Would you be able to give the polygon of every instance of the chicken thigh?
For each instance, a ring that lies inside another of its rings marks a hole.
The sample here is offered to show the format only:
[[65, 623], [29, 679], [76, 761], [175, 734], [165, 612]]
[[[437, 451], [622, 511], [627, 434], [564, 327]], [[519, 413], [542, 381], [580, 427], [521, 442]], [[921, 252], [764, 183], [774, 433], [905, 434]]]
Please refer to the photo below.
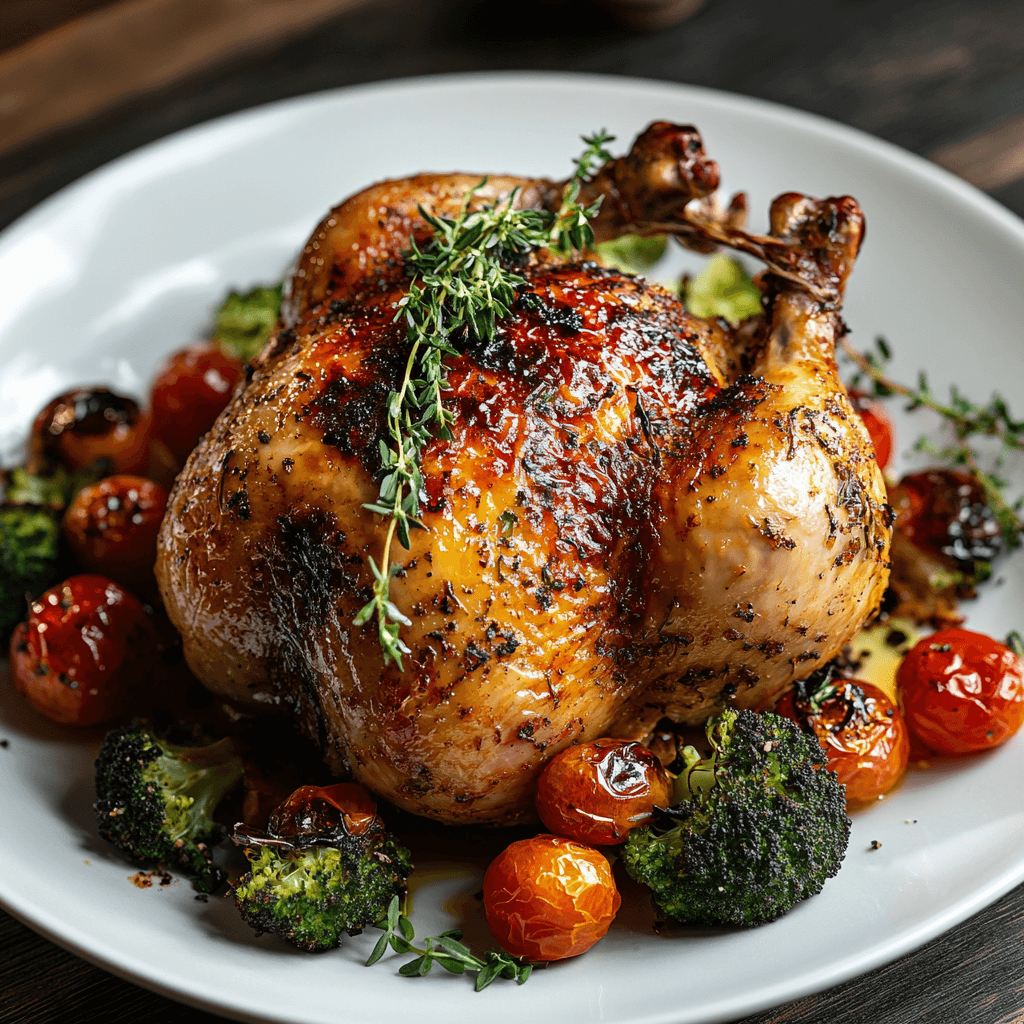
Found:
[[[422, 531], [415, 531], [390, 595], [412, 622], [401, 633], [410, 652], [401, 667], [384, 663], [374, 624], [352, 626], [373, 582], [368, 559], [379, 555], [385, 520], [362, 507], [376, 500], [387, 399], [403, 374], [409, 344], [394, 309], [407, 284], [402, 253], [431, 237], [419, 208], [454, 217], [480, 175], [425, 175], [377, 184], [342, 203], [319, 225], [300, 256], [276, 332], [227, 410], [193, 453], [175, 486], [161, 533], [157, 572], [167, 611], [182, 634], [188, 663], [205, 685], [241, 705], [295, 715], [331, 765], [399, 806], [446, 822], [503, 824], [532, 819], [535, 779], [549, 757], [569, 744], [606, 735], [643, 737], [662, 716], [697, 724], [724, 705], [759, 708], [839, 652], [877, 607], [887, 580], [891, 515], [868, 435], [849, 402], [834, 361], [841, 298], [864, 231], [856, 201], [783, 195], [772, 204], [769, 236], [743, 231], [739, 200], [720, 216], [712, 198], [719, 176], [694, 129], [657, 122], [584, 186], [581, 202], [605, 197], [593, 227], [600, 240], [624, 233], [669, 233], [702, 252], [724, 243], [765, 260], [763, 313], [733, 330], [723, 321], [694, 318], [667, 289], [591, 261], [568, 261], [541, 251], [521, 271], [527, 282], [493, 341], [464, 338], [446, 365], [453, 438], [431, 442], [423, 452]], [[470, 199], [479, 206], [517, 192], [521, 206], [557, 208], [561, 184], [494, 175]]]

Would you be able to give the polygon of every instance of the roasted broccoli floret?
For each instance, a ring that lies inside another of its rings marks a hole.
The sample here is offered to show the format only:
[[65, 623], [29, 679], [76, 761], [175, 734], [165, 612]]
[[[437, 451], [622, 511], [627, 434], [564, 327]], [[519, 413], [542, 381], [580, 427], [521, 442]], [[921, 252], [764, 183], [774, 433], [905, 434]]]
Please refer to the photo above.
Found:
[[645, 237], [633, 235], [622, 235], [617, 238], [596, 244], [595, 249], [605, 262], [618, 269], [632, 274], [643, 274], [652, 268], [666, 253], [668, 237], [662, 235]]
[[143, 865], [160, 864], [188, 875], [199, 892], [214, 892], [224, 880], [225, 872], [212, 861], [212, 848], [226, 836], [226, 830], [212, 818], [219, 801], [242, 779], [242, 763], [229, 739], [206, 746], [178, 746], [159, 739], [146, 727], [138, 723], [108, 732], [96, 762], [96, 817], [100, 835], [133, 861]]
[[283, 291], [283, 283], [275, 286], [257, 286], [245, 293], [231, 291], [216, 312], [211, 339], [222, 348], [243, 361], [253, 360], [263, 348], [279, 315]]
[[729, 256], [717, 255], [711, 257], [703, 271], [695, 277], [684, 281], [684, 301], [688, 311], [699, 317], [722, 317], [735, 326], [745, 319], [761, 312], [762, 293], [738, 261]]
[[56, 519], [49, 512], [29, 507], [0, 508], [0, 641], [6, 641], [13, 629], [26, 616], [26, 595], [34, 596], [46, 589], [57, 575], [59, 543], [59, 528]]
[[686, 765], [676, 780], [676, 804], [666, 810], [659, 821], [631, 832], [621, 856], [630, 875], [651, 888], [656, 911], [683, 924], [760, 925], [785, 914], [798, 902], [819, 892], [826, 879], [837, 874], [848, 844], [851, 824], [845, 809], [845, 791], [835, 775], [825, 768], [825, 755], [816, 738], [803, 733], [794, 723], [777, 715], [727, 711], [708, 722], [707, 735], [713, 754], [704, 761], [692, 747], [686, 750]]
[[342, 784], [325, 788], [303, 786], [273, 813], [266, 833], [237, 825], [232, 839], [244, 849], [251, 867], [234, 888], [235, 902], [244, 920], [259, 933], [274, 933], [307, 952], [322, 952], [340, 945], [344, 933], [357, 934], [363, 927], [383, 919], [393, 898], [404, 894], [411, 865], [409, 852], [387, 833], [368, 795], [355, 785]]
[[60, 516], [71, 496], [71, 483], [64, 473], [50, 478], [30, 475], [22, 467], [0, 474], [0, 642], [6, 642], [13, 628], [26, 615], [26, 595], [37, 596], [59, 579], [59, 526]]

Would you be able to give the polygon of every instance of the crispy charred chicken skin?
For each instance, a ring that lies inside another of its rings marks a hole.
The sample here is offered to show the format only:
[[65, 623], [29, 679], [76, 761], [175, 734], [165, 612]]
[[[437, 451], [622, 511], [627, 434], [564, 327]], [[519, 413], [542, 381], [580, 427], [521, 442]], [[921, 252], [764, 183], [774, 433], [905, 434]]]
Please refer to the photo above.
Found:
[[[433, 441], [423, 453], [423, 522], [390, 593], [410, 619], [404, 670], [384, 665], [373, 623], [355, 630], [351, 619], [366, 600], [384, 527], [362, 504], [375, 501], [386, 400], [402, 374], [409, 348], [393, 309], [405, 286], [402, 251], [430, 236], [417, 207], [453, 217], [480, 175], [423, 175], [374, 185], [333, 209], [307, 242], [291, 280], [282, 322], [248, 380], [179, 476], [163, 526], [157, 572], [167, 610], [183, 636], [188, 664], [209, 687], [235, 702], [295, 714], [332, 765], [403, 808], [445, 821], [505, 824], [531, 819], [535, 779], [546, 760], [571, 742], [603, 736], [642, 737], [661, 716], [697, 724], [723, 705], [757, 709], [840, 651], [879, 603], [888, 575], [890, 516], [870, 441], [838, 378], [834, 356], [841, 298], [863, 234], [863, 218], [854, 199], [782, 195], [771, 205], [770, 236], [745, 233], [741, 197], [721, 216], [712, 200], [719, 176], [695, 129], [656, 122], [585, 187], [582, 202], [605, 196], [595, 227], [599, 240], [620, 234], [669, 232], [703, 252], [723, 242], [764, 259], [764, 313], [733, 331], [723, 322], [695, 318], [664, 288], [590, 262], [563, 262], [542, 252], [523, 271], [529, 285], [493, 343], [462, 339], [460, 356], [447, 360], [454, 439]], [[520, 204], [555, 208], [561, 184], [494, 175], [472, 200], [486, 204], [521, 187]]]

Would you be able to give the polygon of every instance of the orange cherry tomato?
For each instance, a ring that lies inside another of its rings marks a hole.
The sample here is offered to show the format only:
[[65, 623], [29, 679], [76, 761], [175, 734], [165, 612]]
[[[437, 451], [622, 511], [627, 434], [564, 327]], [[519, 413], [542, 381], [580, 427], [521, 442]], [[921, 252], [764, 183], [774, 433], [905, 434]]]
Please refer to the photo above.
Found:
[[899, 670], [897, 679], [909, 728], [922, 745], [942, 754], [965, 754], [997, 747], [1019, 730], [1024, 720], [1024, 663], [1011, 649], [987, 636], [960, 628], [949, 628], [922, 639], [906, 656]]
[[239, 360], [212, 344], [205, 342], [190, 346], [173, 354], [168, 358], [152, 386], [151, 401], [154, 434], [165, 444], [181, 466], [202, 436], [212, 427], [218, 416], [231, 399], [236, 385], [243, 375], [243, 367]]
[[595, 848], [561, 837], [544, 834], [513, 843], [492, 862], [485, 875], [483, 890], [485, 917], [492, 933], [505, 950], [513, 955], [540, 962], [559, 960], [583, 954], [605, 935], [621, 903], [608, 860]]
[[851, 403], [860, 416], [871, 438], [877, 463], [881, 469], [885, 469], [889, 464], [895, 445], [895, 431], [893, 423], [881, 403], [873, 399], [863, 392], [853, 388], [849, 393]]
[[73, 472], [89, 468], [100, 462], [107, 467], [107, 472], [145, 474], [149, 469], [151, 431], [149, 418], [132, 399], [118, 395], [103, 386], [75, 389], [52, 400], [35, 418], [29, 444], [28, 470], [34, 473], [44, 472], [48, 465], [57, 464]]
[[775, 712], [794, 721], [806, 731], [814, 733], [828, 755], [827, 767], [834, 772], [845, 786], [849, 804], [859, 804], [874, 800], [891, 789], [904, 775], [910, 758], [910, 739], [906, 723], [900, 710], [884, 692], [869, 683], [855, 680], [837, 680], [835, 686], [837, 692], [818, 703], [793, 691], [782, 698]]
[[545, 826], [553, 833], [596, 845], [611, 845], [624, 842], [630, 830], [650, 821], [655, 806], [667, 806], [673, 802], [671, 777], [650, 751], [637, 742], [612, 739], [601, 739], [567, 748], [550, 761], [539, 778], [536, 805], [538, 813]]
[[168, 499], [167, 489], [140, 476], [117, 475], [81, 489], [74, 497], [65, 513], [62, 528], [73, 554], [84, 569], [107, 576], [138, 592], [151, 592], [155, 587], [153, 568], [156, 558], [157, 537]]
[[132, 705], [134, 691], [152, 681], [160, 661], [161, 645], [158, 633], [140, 602], [111, 580], [95, 575], [81, 575], [72, 577], [48, 591], [32, 604], [28, 621], [19, 625], [11, 637], [10, 656], [14, 685], [37, 711], [56, 722], [75, 725], [94, 725], [114, 718]]

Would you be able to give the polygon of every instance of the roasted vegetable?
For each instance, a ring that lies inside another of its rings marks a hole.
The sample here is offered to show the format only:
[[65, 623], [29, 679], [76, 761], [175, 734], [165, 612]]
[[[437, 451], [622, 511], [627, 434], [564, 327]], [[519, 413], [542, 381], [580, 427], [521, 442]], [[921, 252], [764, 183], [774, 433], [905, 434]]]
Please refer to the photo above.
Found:
[[667, 246], [667, 237], [663, 235], [645, 237], [636, 235], [625, 235], [598, 244], [595, 249], [604, 262], [620, 270], [635, 274], [645, 273], [657, 264], [665, 254]]
[[229, 739], [206, 746], [178, 746], [159, 739], [144, 725], [138, 723], [108, 732], [96, 762], [96, 817], [100, 835], [136, 863], [144, 865], [160, 864], [188, 875], [199, 892], [213, 892], [225, 879], [224, 871], [212, 861], [211, 849], [226, 836], [226, 830], [212, 818], [218, 804], [238, 783], [242, 775], [242, 763]]
[[722, 255], [717, 255], [710, 258], [705, 269], [695, 277], [685, 282], [683, 299], [689, 312], [702, 317], [722, 317], [734, 325], [750, 316], [758, 314], [761, 310], [761, 292], [738, 260]]
[[70, 477], [63, 473], [50, 477], [35, 476], [20, 467], [0, 475], [0, 641], [5, 642], [16, 624], [27, 615], [26, 595], [36, 597], [59, 578], [59, 518], [70, 498], [73, 485]]
[[215, 323], [210, 340], [227, 352], [243, 362], [253, 359], [263, 348], [278, 317], [282, 299], [283, 283], [273, 286], [257, 286], [245, 293], [231, 291], [216, 312]]
[[760, 925], [783, 915], [798, 902], [820, 891], [826, 879], [837, 874], [849, 841], [850, 821], [846, 814], [844, 789], [825, 767], [825, 755], [816, 738], [805, 734], [792, 722], [777, 715], [728, 710], [708, 723], [707, 735], [713, 754], [703, 761], [692, 747], [687, 748], [687, 766], [677, 778], [676, 802], [658, 822], [631, 832], [622, 852], [623, 864], [633, 877], [651, 888], [656, 909], [663, 915], [688, 924]]
[[409, 852], [387, 833], [370, 796], [359, 786], [344, 783], [322, 788], [307, 785], [295, 791], [271, 816], [266, 833], [237, 824], [232, 839], [243, 848], [251, 867], [234, 888], [235, 903], [245, 921], [259, 933], [274, 933], [307, 952], [320, 952], [339, 946], [345, 933], [354, 934], [384, 918], [393, 898], [404, 894], [411, 867]]

